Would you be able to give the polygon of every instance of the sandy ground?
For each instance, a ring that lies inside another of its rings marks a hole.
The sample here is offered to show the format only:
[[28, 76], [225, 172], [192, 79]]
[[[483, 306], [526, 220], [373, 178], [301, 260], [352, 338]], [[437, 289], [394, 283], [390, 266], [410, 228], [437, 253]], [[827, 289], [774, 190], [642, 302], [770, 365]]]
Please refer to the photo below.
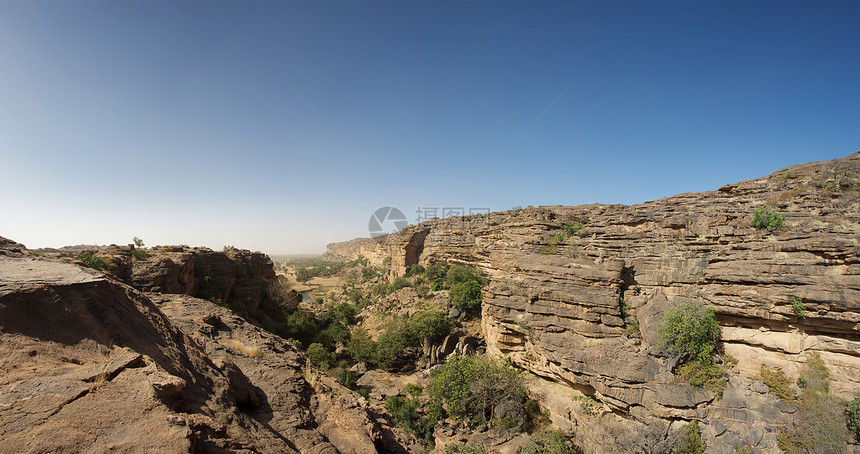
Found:
[[297, 291], [315, 293], [322, 292], [327, 294], [330, 291], [341, 289], [343, 283], [340, 277], [316, 277], [304, 283], [297, 281], [295, 273], [292, 269], [289, 269], [287, 273], [280, 271], [276, 274], [286, 276], [289, 284], [291, 288]]

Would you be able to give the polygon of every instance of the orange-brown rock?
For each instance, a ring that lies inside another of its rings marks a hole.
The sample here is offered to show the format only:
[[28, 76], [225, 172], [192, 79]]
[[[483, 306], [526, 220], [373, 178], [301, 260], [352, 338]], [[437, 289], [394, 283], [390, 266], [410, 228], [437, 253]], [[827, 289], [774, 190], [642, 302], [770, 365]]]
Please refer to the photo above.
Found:
[[375, 453], [376, 425], [368, 416], [362, 400], [352, 392], [313, 371], [303, 354], [286, 342], [247, 323], [224, 308], [186, 295], [144, 294], [100, 272], [66, 262], [36, 259], [18, 253], [0, 258], [0, 452], [232, 452]]
[[[614, 205], [557, 206], [426, 221], [379, 240], [368, 239], [328, 245], [329, 252], [346, 257], [389, 257], [391, 273], [400, 275], [413, 264], [440, 261], [477, 267], [491, 282], [484, 290], [482, 325], [489, 352], [504, 355], [526, 370], [594, 396], [610, 409], [643, 421], [693, 419], [703, 422], [703, 436], [717, 452], [732, 452], [733, 446], [746, 443], [770, 453], [776, 449], [776, 432], [794, 419], [793, 410], [778, 407], [771, 395], [757, 393], [751, 386], [761, 363], [782, 368], [794, 382], [808, 352], [819, 352], [830, 369], [834, 394], [848, 399], [860, 392], [860, 187], [844, 185], [839, 192], [821, 187], [839, 171], [860, 181], [860, 152], [839, 160], [798, 165], [761, 178], [724, 186], [715, 191], [685, 194], [632, 206]], [[725, 351], [740, 360], [730, 373], [728, 388], [721, 399], [705, 389], [689, 387], [672, 374], [673, 362], [657, 353], [658, 326], [668, 305], [677, 298], [693, 298], [714, 308], [721, 324]], [[786, 215], [785, 226], [773, 232], [752, 226], [753, 210], [768, 204]], [[585, 432], [577, 441], [589, 450], [605, 451], [614, 437], [597, 429]], [[560, 407], [551, 410], [570, 427], [587, 426], [588, 422]], [[563, 223], [581, 222], [585, 226], [555, 246], [549, 240], [563, 231]], [[799, 297], [807, 313], [799, 318], [790, 302]], [[639, 322], [638, 335], [624, 325]]]

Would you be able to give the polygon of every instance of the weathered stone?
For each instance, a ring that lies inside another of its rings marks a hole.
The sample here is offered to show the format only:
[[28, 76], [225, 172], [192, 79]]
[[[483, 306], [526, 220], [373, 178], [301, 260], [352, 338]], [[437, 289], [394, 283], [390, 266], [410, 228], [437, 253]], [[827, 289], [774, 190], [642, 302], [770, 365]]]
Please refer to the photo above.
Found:
[[[392, 274], [399, 275], [416, 263], [424, 265], [437, 261], [475, 267], [491, 282], [484, 288], [481, 325], [489, 353], [506, 356], [518, 365], [559, 383], [596, 390], [607, 404], [642, 418], [696, 418], [721, 429], [710, 436], [727, 440], [750, 440], [756, 446], [776, 449], [775, 432], [789, 421], [768, 393], [745, 396], [762, 363], [783, 368], [791, 381], [796, 379], [807, 352], [819, 352], [831, 371], [831, 388], [837, 396], [852, 398], [860, 387], [860, 191], [856, 186], [837, 194], [823, 189], [817, 183], [837, 163], [860, 176], [860, 152], [839, 160], [791, 166], [795, 178], [781, 178], [784, 169], [766, 177], [725, 186], [718, 191], [685, 194], [632, 206], [600, 205], [542, 207], [452, 219], [432, 219], [377, 241], [361, 240], [328, 245], [329, 252], [349, 258], [362, 256], [390, 262]], [[672, 373], [675, 364], [660, 355], [659, 331], [664, 312], [676, 301], [687, 297], [713, 307], [722, 326], [725, 351], [738, 359], [723, 399], [681, 383]], [[768, 204], [786, 215], [785, 226], [774, 232], [754, 228], [751, 222], [754, 209]], [[547, 237], [561, 233], [564, 222], [582, 221], [584, 228], [555, 247], [556, 254], [538, 254]], [[638, 322], [642, 343], [628, 342], [631, 322]], [[798, 297], [805, 310], [804, 317], [797, 316], [791, 302]], [[604, 436], [595, 431], [589, 435], [594, 442]]]

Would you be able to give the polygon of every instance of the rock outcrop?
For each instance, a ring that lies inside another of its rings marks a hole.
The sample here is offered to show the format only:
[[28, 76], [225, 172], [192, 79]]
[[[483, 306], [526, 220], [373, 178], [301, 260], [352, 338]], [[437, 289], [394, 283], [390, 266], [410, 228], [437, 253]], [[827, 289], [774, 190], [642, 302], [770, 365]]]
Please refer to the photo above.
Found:
[[[369, 418], [362, 398], [315, 372], [303, 354], [288, 343], [249, 324], [226, 309], [187, 295], [145, 294], [102, 273], [63, 261], [36, 259], [15, 251], [0, 257], [0, 375], [0, 452], [234, 452], [373, 453], [378, 435], [375, 423]], [[7, 241], [2, 240], [2, 250], [21, 249]]]
[[141, 291], [174, 294], [184, 294], [229, 304], [242, 310], [257, 310], [267, 297], [267, 287], [277, 280], [271, 259], [265, 254], [235, 248], [222, 252], [200, 247], [176, 246], [158, 246], [136, 251], [133, 245], [125, 246], [110, 245], [106, 246], [75, 246], [51, 250], [46, 250], [48, 255], [70, 258], [82, 252], [87, 252], [104, 259], [106, 272]]
[[[778, 399], [754, 391], [755, 374], [762, 364], [781, 368], [794, 382], [808, 352], [818, 352], [829, 366], [834, 394], [849, 399], [860, 393], [860, 201], [857, 187], [847, 183], [860, 174], [860, 152], [839, 160], [798, 165], [767, 176], [721, 187], [717, 191], [685, 194], [632, 206], [615, 205], [555, 206], [427, 221], [381, 239], [368, 239], [328, 245], [328, 252], [349, 258], [366, 257], [385, 258], [393, 275], [401, 274], [414, 263], [443, 262], [473, 266], [489, 278], [482, 305], [482, 327], [489, 352], [506, 356], [522, 368], [596, 398], [610, 410], [642, 422], [698, 420], [704, 425], [703, 435], [716, 452], [728, 452], [747, 443], [768, 453], [776, 450], [776, 433], [794, 419], [793, 409], [778, 406]], [[739, 359], [722, 399], [710, 391], [685, 385], [672, 374], [673, 363], [657, 351], [659, 324], [667, 307], [678, 298], [694, 299], [714, 308], [720, 321], [725, 352]], [[753, 210], [768, 205], [787, 215], [784, 227], [773, 232], [752, 226]], [[617, 436], [596, 429], [583, 431], [578, 442], [588, 449], [606, 449]], [[571, 428], [589, 426], [588, 421], [560, 407], [555, 419]], [[583, 223], [558, 241], [565, 223]], [[791, 303], [800, 300], [807, 313], [799, 317]], [[849, 176], [834, 187], [832, 179]]]

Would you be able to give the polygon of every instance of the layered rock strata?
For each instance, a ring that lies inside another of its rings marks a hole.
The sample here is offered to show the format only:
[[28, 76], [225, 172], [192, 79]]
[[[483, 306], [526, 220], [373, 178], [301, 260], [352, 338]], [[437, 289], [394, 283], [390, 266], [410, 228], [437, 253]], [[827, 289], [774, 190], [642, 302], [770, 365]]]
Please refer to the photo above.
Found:
[[[482, 304], [482, 327], [489, 352], [506, 356], [522, 368], [596, 398], [615, 414], [641, 421], [699, 420], [703, 423], [705, 439], [721, 453], [747, 444], [769, 452], [776, 449], [776, 433], [793, 422], [795, 410], [779, 405], [772, 395], [755, 392], [755, 376], [762, 364], [780, 368], [795, 382], [808, 352], [819, 352], [830, 370], [834, 394], [849, 399], [860, 393], [860, 201], [857, 187], [850, 184], [860, 173], [860, 152], [840, 160], [797, 165], [768, 176], [721, 187], [717, 191], [685, 194], [632, 206], [600, 205], [539, 207], [478, 216], [429, 220], [379, 240], [362, 240], [328, 245], [329, 252], [349, 258], [381, 256], [395, 276], [414, 264], [437, 261], [474, 266], [490, 279]], [[671, 302], [684, 298], [696, 300], [714, 308], [720, 321], [724, 351], [740, 361], [730, 371], [729, 384], [722, 398], [705, 389], [689, 387], [672, 374], [673, 361], [658, 352], [659, 323]], [[772, 232], [752, 225], [754, 209], [769, 205], [787, 216], [783, 227]], [[580, 442], [585, 446], [606, 447], [592, 430]], [[583, 228], [564, 235], [563, 224], [582, 223]], [[576, 427], [577, 415], [568, 414], [568, 426]], [[803, 317], [791, 302], [802, 304]]]

